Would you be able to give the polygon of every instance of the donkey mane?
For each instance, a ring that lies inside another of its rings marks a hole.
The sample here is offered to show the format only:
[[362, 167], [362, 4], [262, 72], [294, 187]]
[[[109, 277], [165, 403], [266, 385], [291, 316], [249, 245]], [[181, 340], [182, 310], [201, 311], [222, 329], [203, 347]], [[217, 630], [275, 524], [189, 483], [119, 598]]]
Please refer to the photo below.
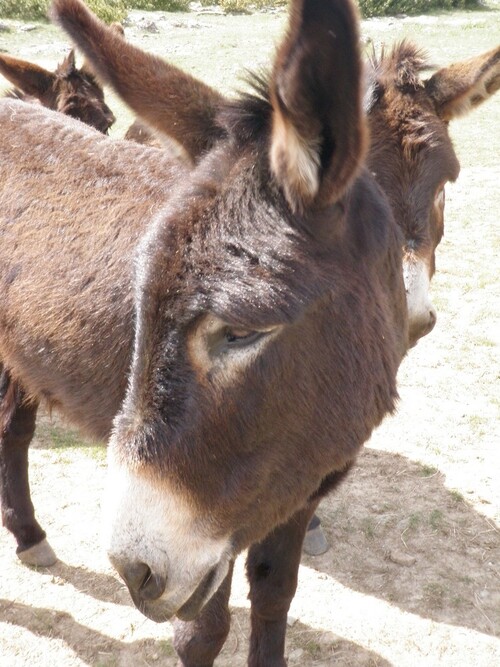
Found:
[[368, 57], [372, 72], [374, 72], [376, 79], [380, 81], [386, 78], [391, 79], [399, 90], [403, 91], [408, 88], [415, 90], [424, 86], [419, 73], [433, 67], [429, 60], [428, 52], [406, 39], [404, 39], [394, 44], [390, 49], [383, 45], [378, 56], [374, 50]]
[[270, 95], [270, 72], [262, 69], [258, 71], [248, 71], [243, 80], [248, 86], [249, 90], [240, 92], [236, 98], [224, 103], [217, 116], [216, 122], [224, 131], [235, 137], [239, 144], [254, 140], [259, 136], [263, 136], [270, 125], [272, 110]]
[[420, 76], [421, 72], [432, 67], [428, 62], [427, 52], [405, 39], [396, 43], [389, 49], [383, 44], [378, 55], [374, 47], [368, 55], [366, 74], [367, 79], [364, 106], [367, 113], [372, 112], [375, 106], [380, 102], [388, 88], [393, 88], [401, 92], [411, 94], [425, 86]]
[[425, 83], [421, 77], [421, 72], [434, 68], [426, 51], [404, 38], [389, 49], [383, 45], [378, 55], [373, 51], [368, 56], [367, 79], [364, 107], [368, 114], [374, 113], [378, 107], [383, 108], [388, 106], [396, 94], [410, 110], [405, 113], [392, 113], [391, 123], [408, 159], [414, 159], [421, 149], [434, 149], [442, 140], [442, 130], [435, 121], [435, 111], [425, 92]]

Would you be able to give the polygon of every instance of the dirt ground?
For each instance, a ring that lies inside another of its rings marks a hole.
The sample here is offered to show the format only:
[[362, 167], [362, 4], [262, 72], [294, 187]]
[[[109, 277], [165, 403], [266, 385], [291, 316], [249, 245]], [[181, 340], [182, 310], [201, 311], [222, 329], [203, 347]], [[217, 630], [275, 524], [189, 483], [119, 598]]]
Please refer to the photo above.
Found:
[[[500, 664], [500, 466], [498, 422], [500, 401], [498, 391], [500, 333], [498, 267], [499, 246], [498, 223], [500, 169], [498, 165], [498, 99], [460, 123], [460, 131], [474, 147], [489, 142], [494, 152], [483, 159], [459, 152], [463, 168], [458, 183], [447, 189], [446, 235], [440, 247], [433, 293], [439, 317], [436, 329], [409, 354], [399, 373], [400, 400], [398, 413], [385, 421], [369, 442], [351, 476], [336, 494], [321, 504], [320, 513], [331, 547], [323, 557], [303, 557], [297, 594], [291, 607], [286, 652], [290, 666], [493, 667]], [[5, 667], [83, 667], [173, 667], [176, 663], [169, 624], [158, 625], [144, 618], [132, 605], [125, 587], [117, 578], [100, 547], [100, 502], [105, 475], [105, 453], [101, 447], [75, 445], [75, 436], [46, 421], [41, 425], [37, 442], [31, 453], [31, 481], [37, 515], [61, 561], [53, 567], [37, 571], [23, 566], [15, 557], [13, 540], [6, 530], [0, 529], [0, 666]], [[232, 630], [217, 665], [221, 667], [245, 666], [249, 632], [247, 590], [241, 556], [237, 563], [231, 600]], [[492, 135], [478, 133], [488, 127]]]

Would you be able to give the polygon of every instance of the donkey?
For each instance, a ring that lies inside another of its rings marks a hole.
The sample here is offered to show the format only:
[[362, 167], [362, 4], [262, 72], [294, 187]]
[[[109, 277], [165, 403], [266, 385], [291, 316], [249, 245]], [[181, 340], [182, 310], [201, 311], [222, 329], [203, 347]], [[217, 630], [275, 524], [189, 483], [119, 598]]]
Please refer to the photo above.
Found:
[[[248, 664], [283, 666], [287, 609], [295, 592], [303, 535], [319, 500], [343, 478], [375, 426], [395, 407], [397, 369], [409, 345], [400, 233], [382, 191], [363, 166], [367, 140], [357, 14], [350, 0], [293, 0], [288, 29], [274, 59], [271, 75], [251, 94], [220, 104], [213, 127], [216, 137], [192, 170], [155, 149], [124, 141], [113, 142], [68, 117], [12, 100], [0, 101], [0, 225], [0, 356], [9, 375], [1, 411], [3, 520], [21, 536], [20, 552], [45, 538], [29, 506], [12, 513], [13, 490], [28, 482], [21, 475], [39, 401], [46, 401], [94, 438], [109, 437], [109, 497], [106, 502], [107, 551], [140, 611], [159, 622], [175, 617], [175, 645], [183, 665], [212, 665], [229, 630], [228, 600], [233, 559], [247, 547], [252, 623]], [[61, 22], [76, 24], [81, 17], [94, 20], [79, 1], [59, 0], [53, 4]]]
[[116, 119], [104, 100], [103, 90], [87, 66], [83, 66], [80, 70], [76, 67], [74, 50], [72, 49], [63, 61], [57, 67], [55, 72], [51, 72], [35, 64], [9, 56], [5, 54], [0, 54], [0, 73], [16, 87], [6, 95], [28, 102], [38, 102], [50, 109], [56, 110], [73, 117], [93, 127], [103, 133], [107, 133], [109, 129]]
[[383, 49], [379, 56], [372, 54], [369, 64], [369, 84], [365, 100], [365, 107], [368, 115], [371, 141], [366, 164], [386, 194], [397, 222], [404, 234], [403, 266], [410, 322], [410, 339], [415, 340], [432, 330], [436, 321], [436, 312], [429, 295], [430, 282], [435, 272], [435, 253], [444, 231], [445, 186], [458, 178], [460, 167], [448, 130], [449, 122], [467, 114], [493, 95], [500, 87], [500, 47], [464, 61], [439, 69], [427, 79], [422, 79], [421, 72], [432, 68], [425, 53], [409, 41], [403, 41], [389, 50]]
[[[422, 79], [422, 72], [431, 68], [425, 53], [412, 43], [404, 41], [378, 55], [373, 54], [367, 64], [367, 88], [365, 100], [371, 139], [366, 163], [386, 195], [402, 232], [403, 267], [406, 290], [411, 346], [434, 328], [437, 315], [429, 294], [430, 282], [435, 270], [435, 253], [444, 231], [445, 185], [459, 177], [459, 163], [448, 132], [449, 122], [469, 112], [494, 94], [500, 86], [500, 48], [438, 70], [427, 79]], [[222, 95], [159, 58], [117, 39], [83, 13], [63, 20], [62, 25], [87, 56], [104, 81], [109, 82], [135, 112], [159, 132], [170, 136], [182, 145], [195, 164], [218, 139], [217, 112], [226, 101]], [[327, 547], [315, 516], [305, 542], [307, 553], [319, 553]]]
[[[438, 70], [425, 81], [420, 74], [432, 68], [426, 54], [413, 43], [404, 40], [389, 49], [383, 49], [379, 55], [371, 54], [367, 70], [368, 86], [364, 97], [370, 132], [370, 143], [366, 164], [387, 196], [397, 223], [404, 233], [403, 267], [408, 309], [411, 345], [432, 331], [438, 317], [429, 295], [430, 282], [435, 272], [435, 254], [444, 232], [445, 186], [458, 178], [460, 167], [448, 130], [449, 122], [470, 112], [494, 94], [500, 87], [500, 47], [470, 59]], [[317, 515], [312, 520], [304, 542], [304, 550], [312, 555], [324, 552], [328, 548]]]

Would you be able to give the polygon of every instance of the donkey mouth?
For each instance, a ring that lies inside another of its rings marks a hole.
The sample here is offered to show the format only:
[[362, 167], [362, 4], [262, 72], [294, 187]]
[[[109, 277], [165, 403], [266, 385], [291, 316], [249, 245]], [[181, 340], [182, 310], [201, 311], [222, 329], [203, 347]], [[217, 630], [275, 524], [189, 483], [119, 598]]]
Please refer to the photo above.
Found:
[[208, 572], [190, 597], [175, 614], [181, 621], [189, 621], [193, 620], [197, 617], [205, 603], [211, 595], [210, 594], [215, 582], [218, 568], [216, 566]]
[[170, 620], [173, 616], [177, 616], [181, 621], [191, 621], [195, 619], [223, 581], [229, 569], [230, 559], [225, 560], [214, 567], [205, 575], [189, 598], [178, 608], [168, 601], [160, 598], [156, 600], [149, 600], [139, 599], [135, 593], [129, 589], [132, 599], [135, 605], [141, 613], [151, 620], [160, 623]]

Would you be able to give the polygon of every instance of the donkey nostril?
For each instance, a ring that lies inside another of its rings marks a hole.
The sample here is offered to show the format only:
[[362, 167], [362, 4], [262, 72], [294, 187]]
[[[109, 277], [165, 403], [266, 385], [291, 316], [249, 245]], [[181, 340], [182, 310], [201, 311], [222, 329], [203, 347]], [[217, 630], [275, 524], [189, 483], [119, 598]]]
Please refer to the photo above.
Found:
[[118, 571], [129, 587], [138, 591], [144, 581], [150, 576], [151, 572], [150, 568], [145, 563], [139, 562], [135, 562], [131, 563], [126, 563], [120, 567], [116, 565]]
[[161, 597], [166, 587], [166, 578], [160, 575], [155, 574], [148, 568], [149, 571], [139, 588], [139, 596], [144, 600], [155, 600]]
[[144, 600], [154, 600], [160, 598], [166, 587], [166, 578], [160, 575], [154, 574], [147, 564], [140, 562], [136, 562], [122, 567], [117, 567], [118, 572], [122, 577], [130, 590]]

